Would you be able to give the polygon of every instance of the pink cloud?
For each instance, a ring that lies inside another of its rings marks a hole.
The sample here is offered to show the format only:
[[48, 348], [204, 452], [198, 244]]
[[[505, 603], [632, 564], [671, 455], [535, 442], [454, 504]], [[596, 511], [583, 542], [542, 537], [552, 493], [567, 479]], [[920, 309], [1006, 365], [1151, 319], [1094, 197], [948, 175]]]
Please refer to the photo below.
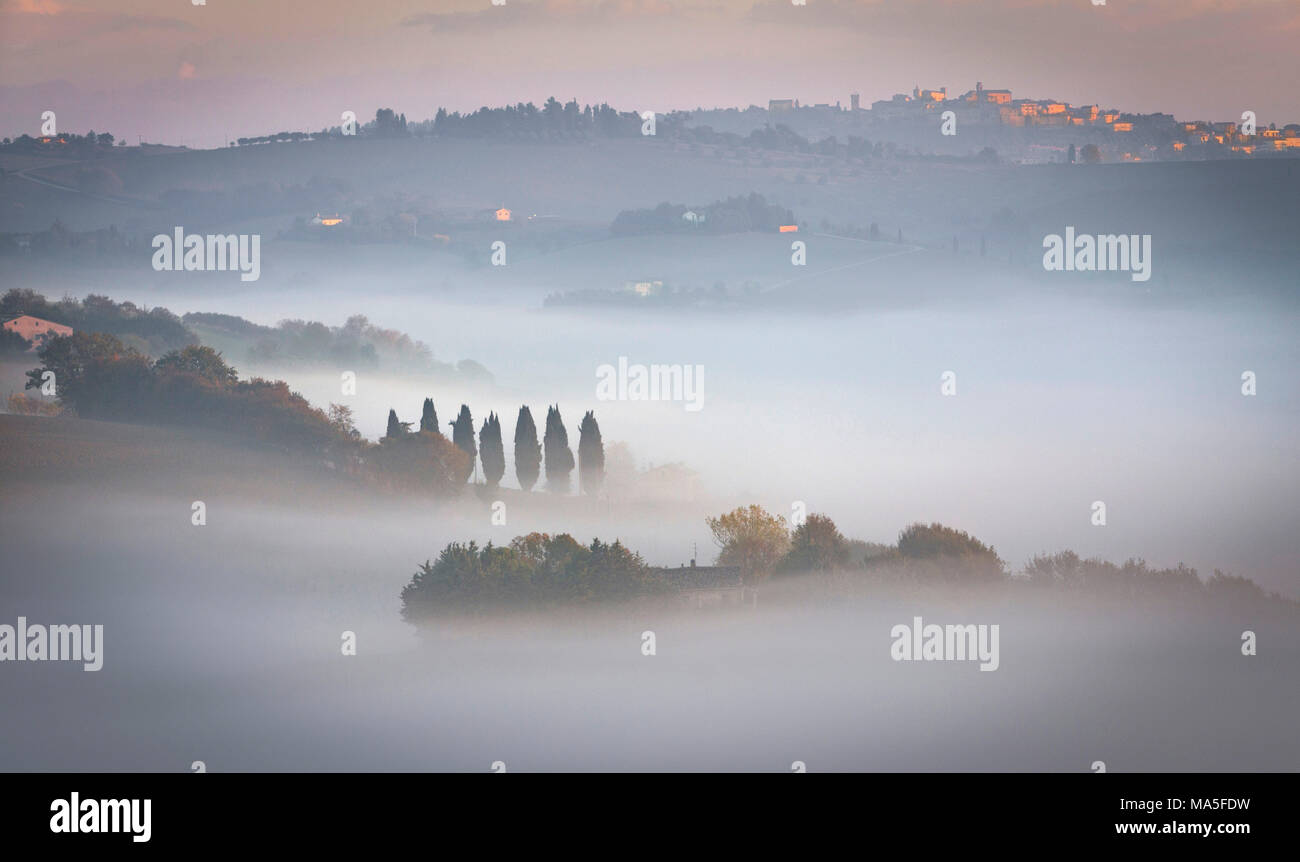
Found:
[[63, 10], [63, 6], [54, 0], [17, 0], [16, 4], [8, 4], [8, 8], [20, 13], [44, 15], [59, 15]]

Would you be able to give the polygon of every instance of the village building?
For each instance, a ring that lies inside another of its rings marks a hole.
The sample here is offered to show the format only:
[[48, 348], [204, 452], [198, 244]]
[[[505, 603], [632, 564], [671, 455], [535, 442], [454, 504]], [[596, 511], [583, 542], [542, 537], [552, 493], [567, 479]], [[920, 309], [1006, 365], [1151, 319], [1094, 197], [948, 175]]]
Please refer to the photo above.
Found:
[[[988, 134], [992, 125], [1035, 132], [1006, 140], [1011, 159], [1034, 161], [1034, 150], [1065, 151], [1065, 144], [1076, 143], [1063, 135], [1073, 130], [1106, 129], [1132, 140], [1123, 144], [1135, 151], [1123, 155], [1126, 160], [1140, 161], [1139, 147], [1152, 154], [1177, 154], [1197, 145], [1225, 147], [1244, 155], [1300, 148], [1300, 125], [1260, 128], [1247, 135], [1238, 122], [1179, 121], [1168, 113], [1132, 114], [1093, 105], [1075, 106], [1062, 100], [1014, 98], [1009, 89], [985, 89], [982, 82], [976, 82], [974, 89], [950, 97], [945, 88], [914, 87], [910, 94], [900, 93], [871, 103], [868, 120], [874, 124], [929, 124], [935, 121], [933, 115], [951, 110], [962, 125], [984, 126], [980, 134]], [[770, 100], [769, 111], [800, 110], [799, 100]], [[853, 112], [861, 110], [860, 96], [854, 93], [850, 97]], [[816, 108], [830, 109], [830, 105], [818, 104]], [[689, 215], [684, 219], [693, 224]]]
[[644, 280], [640, 281], [627, 281], [624, 286], [627, 291], [642, 297], [646, 297], [662, 293], [664, 285], [663, 280]]
[[746, 587], [739, 566], [698, 566], [693, 558], [688, 566], [684, 564], [676, 568], [668, 567], [649, 567], [650, 574], [668, 584], [683, 603], [696, 608], [757, 606], [757, 592], [751, 587]]
[[3, 328], [8, 331], [15, 332], [31, 343], [31, 350], [39, 349], [48, 338], [54, 337], [71, 336], [74, 330], [70, 327], [30, 315], [9, 315], [4, 319]]

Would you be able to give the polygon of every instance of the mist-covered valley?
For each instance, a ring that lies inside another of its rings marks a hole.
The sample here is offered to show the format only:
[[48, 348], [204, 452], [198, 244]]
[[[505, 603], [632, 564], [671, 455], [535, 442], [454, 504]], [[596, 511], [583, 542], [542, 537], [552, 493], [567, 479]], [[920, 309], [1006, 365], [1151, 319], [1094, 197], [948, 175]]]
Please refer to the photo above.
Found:
[[[207, 325], [189, 324], [197, 342], [218, 349], [240, 379], [282, 380], [314, 408], [348, 407], [368, 470], [390, 433], [389, 410], [415, 430], [429, 397], [449, 447], [459, 407], [504, 425], [504, 478], [489, 485], [483, 459], [452, 490], [368, 482], [332, 452], [289, 453], [282, 440], [249, 439], [235, 409], [173, 422], [126, 415], [3, 416], [0, 622], [103, 624], [104, 668], [6, 662], [4, 770], [285, 770], [610, 770], [866, 770], [1111, 771], [1294, 770], [1300, 552], [1295, 246], [1279, 240], [1278, 201], [1297, 191], [1294, 164], [1027, 166], [784, 166], [653, 145], [475, 147], [364, 141], [376, 147], [360, 160], [312, 143], [154, 156], [120, 166], [121, 195], [91, 197], [5, 177], [4, 228], [38, 235], [51, 215], [75, 233], [116, 225], [133, 237], [172, 230], [263, 234], [260, 278], [243, 282], [235, 272], [156, 272], [147, 243], [96, 256], [79, 251], [0, 254], [3, 285], [81, 301], [92, 294], [176, 314], [228, 314], [266, 328], [288, 319], [344, 328], [352, 315], [427, 346], [439, 372], [276, 353]], [[744, 571], [746, 603], [730, 607], [731, 585], [706, 589], [697, 605], [659, 594], [501, 610], [487, 601], [416, 625], [403, 619], [403, 588], [453, 542], [504, 548], [533, 533], [621, 543], [652, 569], [733, 564], [707, 519], [753, 504], [784, 521], [791, 537], [809, 512], [832, 518], [846, 554], [812, 570]], [[332, 241], [296, 223], [316, 211], [239, 210], [236, 192], [278, 173], [283, 187], [339, 176], [353, 199], [377, 221], [423, 207], [411, 239]], [[599, 491], [522, 489], [512, 438], [521, 404], [538, 422], [557, 404], [576, 452], [583, 415], [592, 410], [603, 442]], [[669, 202], [699, 208], [753, 192], [793, 211], [800, 230], [614, 235], [608, 225], [621, 212]], [[1132, 594], [1031, 588], [1033, 558], [1070, 549], [1083, 558], [1197, 569], [1197, 587]], [[1043, 271], [1039, 239], [1065, 229], [1153, 234], [1153, 275]], [[920, 617], [928, 623], [999, 625], [1001, 657], [993, 674], [970, 662], [897, 661], [891, 631]], [[961, 583], [965, 556], [940, 556], [937, 579], [915, 574], [899, 533], [914, 524], [947, 524], [996, 549], [1001, 575], [993, 585]], [[651, 401], [601, 394], [601, 369], [621, 361], [693, 369], [694, 396]], [[1258, 584], [1262, 595], [1236, 602], [1201, 587], [1217, 570]], [[0, 361], [3, 395], [20, 393], [38, 355]], [[510, 203], [518, 217], [507, 226], [463, 214]], [[1239, 179], [1256, 197], [1215, 196]], [[506, 265], [491, 262], [495, 241], [506, 244]], [[1214, 199], [1215, 218], [1189, 202]]]
[[[416, 566], [449, 541], [479, 532], [472, 519], [423, 506], [328, 504], [318, 488], [300, 487], [301, 499], [270, 502], [227, 492], [210, 494], [207, 527], [191, 527], [187, 507], [196, 482], [173, 494], [112, 492], [77, 485], [24, 489], [21, 506], [7, 495], [3, 512], [9, 558], [5, 607], [35, 623], [93, 621], [104, 625], [104, 669], [89, 674], [73, 663], [8, 665], [4, 769], [187, 771], [196, 759], [210, 771], [451, 770], [579, 770], [789, 771], [796, 760], [816, 771], [1088, 771], [1100, 759], [1109, 771], [1290, 771], [1297, 767], [1290, 746], [1299, 642], [1294, 614], [1163, 599], [1094, 600], [1028, 591], [915, 591], [894, 587], [853, 588], [808, 575], [760, 586], [757, 607], [700, 609], [654, 602], [455, 619], [417, 628], [400, 622], [398, 595]], [[999, 624], [1001, 653], [997, 672], [982, 673], [975, 662], [894, 662], [890, 658], [891, 629], [918, 616], [928, 623]], [[577, 534], [618, 532], [618, 519], [587, 511], [562, 519]], [[1259, 637], [1260, 655], [1241, 656], [1239, 634], [1248, 628]], [[546, 518], [526, 515], [502, 535], [545, 526]], [[339, 655], [343, 632], [356, 635], [356, 656]], [[641, 652], [646, 631], [656, 634], [655, 655]], [[669, 514], [657, 513], [666, 529], [686, 529]]]
[[[492, 379], [440, 379], [359, 369], [355, 395], [341, 395], [342, 364], [248, 364], [247, 356], [225, 353], [241, 373], [286, 380], [317, 407], [340, 401], [353, 408], [358, 428], [370, 440], [382, 436], [388, 409], [412, 421], [428, 396], [449, 419], [463, 402], [480, 422], [490, 411], [513, 418], [520, 405], [558, 404], [571, 422], [595, 409], [607, 440], [625, 443], [638, 468], [679, 462], [699, 474], [700, 493], [724, 505], [758, 502], [787, 515], [794, 500], [831, 513], [855, 537], [889, 542], [900, 524], [922, 519], [957, 524], [989, 539], [1013, 562], [1063, 546], [1117, 560], [1133, 557], [1231, 570], [1295, 597], [1300, 547], [1291, 530], [1300, 462], [1292, 429], [1297, 421], [1296, 313], [1289, 302], [1256, 295], [1153, 301], [1114, 276], [1093, 288], [1077, 273], [1078, 295], [1012, 274], [1003, 281], [984, 271], [950, 285], [941, 252], [923, 251], [879, 277], [869, 264], [825, 277], [833, 289], [860, 291], [858, 308], [819, 311], [817, 269], [800, 293], [806, 306], [628, 310], [543, 307], [543, 292], [444, 296], [424, 290], [417, 270], [338, 272], [299, 254], [288, 284], [269, 274], [253, 286], [230, 282], [218, 290], [107, 285], [109, 296], [184, 312], [220, 312], [271, 325], [282, 319], [321, 320], [336, 326], [355, 313], [428, 344], [439, 361], [474, 359]], [[597, 368], [620, 360], [701, 367], [698, 412], [683, 402], [599, 401]], [[676, 562], [705, 537], [698, 526], [679, 535], [661, 536], [661, 563]], [[1090, 524], [1090, 505], [1103, 499], [1114, 514], [1103, 530]], [[1241, 374], [1255, 373], [1259, 394], [1243, 398]], [[505, 487], [517, 487], [508, 446]], [[946, 372], [955, 377], [955, 396], [941, 394]], [[1188, 281], [1193, 296], [1216, 285]], [[889, 297], [877, 308], [869, 298], [877, 291]]]

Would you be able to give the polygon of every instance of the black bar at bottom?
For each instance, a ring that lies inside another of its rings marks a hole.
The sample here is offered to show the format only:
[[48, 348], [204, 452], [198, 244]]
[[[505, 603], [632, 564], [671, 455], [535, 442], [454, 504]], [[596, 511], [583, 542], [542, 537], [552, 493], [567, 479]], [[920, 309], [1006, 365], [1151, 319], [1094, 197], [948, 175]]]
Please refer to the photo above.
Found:
[[1124, 774], [861, 774], [835, 778], [781, 778], [732, 784], [733, 778], [653, 776], [463, 780], [431, 774], [142, 774], [92, 775], [40, 773], [6, 776], [1, 790], [4, 840], [68, 850], [181, 850], [283, 846], [334, 851], [434, 840], [441, 846], [458, 836], [496, 848], [571, 831], [571, 840], [613, 832], [635, 840], [631, 852], [644, 852], [646, 839], [688, 846], [699, 831], [739, 844], [846, 836], [869, 843], [907, 836], [934, 843], [1009, 846], [1050, 841], [1053, 847], [1092, 844], [1186, 847], [1199, 841], [1223, 850], [1258, 838], [1289, 843], [1295, 820], [1290, 775]]

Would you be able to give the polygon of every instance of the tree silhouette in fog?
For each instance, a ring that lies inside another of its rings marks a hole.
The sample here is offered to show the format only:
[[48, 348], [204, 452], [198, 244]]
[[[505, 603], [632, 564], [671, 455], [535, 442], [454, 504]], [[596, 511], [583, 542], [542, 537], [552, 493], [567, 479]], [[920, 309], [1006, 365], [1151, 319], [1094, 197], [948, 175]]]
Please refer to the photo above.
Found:
[[394, 409], [390, 409], [387, 421], [387, 425], [385, 439], [397, 439], [405, 436], [408, 432], [410, 423], [400, 422]]
[[535, 423], [527, 406], [521, 406], [517, 420], [514, 441], [514, 456], [517, 480], [524, 491], [530, 491], [535, 485], [539, 477], [542, 460], [541, 446], [538, 439]]
[[532, 607], [543, 604], [618, 600], [634, 596], [667, 593], [667, 585], [648, 568], [640, 556], [617, 541], [610, 543], [595, 539], [586, 547], [567, 534], [533, 533], [516, 537], [507, 545], [479, 547], [473, 540], [466, 544], [453, 542], [444, 547], [435, 561], [424, 562], [401, 592], [403, 620], [415, 623], [469, 609]]
[[582, 420], [579, 431], [580, 435], [578, 450], [579, 481], [582, 494], [596, 495], [600, 490], [604, 481], [605, 459], [603, 444], [600, 429], [592, 411], [587, 411]]
[[548, 408], [543, 445], [545, 457], [545, 466], [548, 490], [558, 493], [568, 493], [570, 489], [570, 475], [575, 465], [573, 454], [569, 446], [567, 431], [564, 426], [557, 405]]
[[847, 541], [830, 517], [819, 514], [811, 514], [793, 532], [789, 551], [779, 567], [784, 571], [831, 571], [845, 567], [849, 561], [850, 549]]
[[457, 420], [449, 423], [452, 427], [453, 431], [452, 439], [455, 446], [467, 454], [469, 468], [465, 473], [462, 481], [468, 481], [472, 471], [477, 450], [471, 414], [467, 405], [462, 404]]
[[391, 108], [379, 108], [376, 113], [372, 128], [375, 136], [388, 138], [405, 136], [408, 132], [405, 114], [398, 114]]
[[430, 432], [442, 436], [439, 427], [435, 407], [431, 398], [426, 398], [423, 403], [423, 409], [420, 424], [420, 431], [425, 432]]
[[953, 577], [965, 580], [997, 580], [1005, 576], [1005, 565], [992, 546], [987, 545], [965, 532], [936, 523], [913, 523], [900, 532], [897, 544], [897, 553], [904, 563], [919, 571], [929, 569], [933, 577]]
[[492, 411], [479, 432], [479, 449], [486, 482], [489, 487], [497, 487], [505, 472], [505, 461], [500, 422], [495, 413]]
[[159, 358], [153, 366], [156, 373], [181, 373], [190, 374], [205, 382], [222, 386], [234, 384], [238, 379], [237, 371], [226, 363], [219, 352], [208, 346], [191, 345], [177, 351], [172, 351]]
[[0, 356], [9, 357], [19, 357], [26, 353], [32, 346], [32, 342], [30, 342], [17, 332], [7, 329], [0, 329]]

